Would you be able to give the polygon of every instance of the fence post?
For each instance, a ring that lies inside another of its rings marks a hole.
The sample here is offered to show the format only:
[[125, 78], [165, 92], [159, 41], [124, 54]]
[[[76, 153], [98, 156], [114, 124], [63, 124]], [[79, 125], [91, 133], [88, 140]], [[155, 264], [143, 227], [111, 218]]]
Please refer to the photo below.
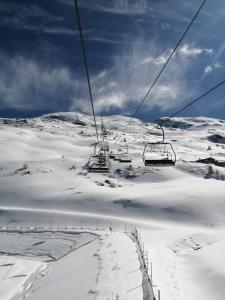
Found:
[[148, 273], [149, 269], [148, 271], [149, 266], [148, 257], [148, 251], [146, 251], [146, 265], [147, 275]]
[[97, 220], [96, 226], [96, 230], [98, 230], [99, 222], [99, 220]]
[[153, 277], [152, 274], [153, 276], [152, 271], [152, 262], [150, 262], [150, 275], [152, 286], [153, 284]]

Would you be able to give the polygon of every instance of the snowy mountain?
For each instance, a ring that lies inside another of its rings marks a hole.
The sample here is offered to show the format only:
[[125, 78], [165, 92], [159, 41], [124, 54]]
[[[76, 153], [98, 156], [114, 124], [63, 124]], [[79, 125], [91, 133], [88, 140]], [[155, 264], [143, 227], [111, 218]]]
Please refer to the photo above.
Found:
[[[92, 117], [79, 113], [54, 113], [31, 119], [0, 119], [0, 195], [0, 223], [1, 227], [0, 262], [0, 290], [1, 299], [10, 299], [16, 294], [27, 295], [29, 299], [45, 299], [52, 297], [51, 288], [53, 281], [48, 274], [56, 274], [64, 262], [60, 258], [65, 255], [65, 264], [71, 262], [66, 253], [76, 249], [77, 245], [94, 242], [82, 251], [72, 253], [74, 268], [81, 271], [76, 272], [68, 267], [64, 269], [65, 276], [71, 283], [71, 275], [78, 278], [73, 291], [79, 299], [106, 299], [114, 294], [112, 299], [143, 299], [142, 287], [129, 294], [125, 292], [141, 284], [141, 272], [123, 283], [122, 279], [139, 267], [133, 243], [118, 231], [136, 226], [141, 234], [153, 266], [153, 284], [158, 286], [161, 292], [161, 299], [175, 300], [202, 299], [224, 299], [225, 291], [225, 260], [224, 255], [225, 247], [225, 121], [202, 117], [164, 119], [165, 141], [172, 144], [177, 156], [177, 162], [175, 166], [162, 167], [158, 166], [153, 167], [145, 166], [142, 160], [142, 155], [145, 143], [160, 141], [160, 133], [156, 130], [143, 135], [154, 124], [146, 124], [139, 120], [120, 116], [104, 117], [104, 124], [109, 133], [107, 138], [111, 150], [115, 151], [128, 142], [132, 163], [121, 163], [111, 160], [111, 171], [107, 174], [87, 173], [85, 166], [89, 157], [94, 152], [95, 130]], [[87, 233], [81, 232], [80, 240], [75, 242], [71, 239], [66, 242], [65, 232], [60, 235], [61, 246], [54, 244], [57, 236], [42, 247], [50, 237], [50, 232], [42, 232], [36, 237], [31, 232], [21, 239], [22, 231], [8, 232], [6, 226], [47, 227], [55, 228], [76, 226], [102, 229], [98, 234], [92, 230]], [[14, 266], [16, 284], [12, 283], [12, 278], [6, 266]], [[48, 265], [47, 258], [59, 259], [59, 263], [52, 267]], [[57, 289], [53, 299], [63, 299]], [[8, 287], [17, 287], [11, 294], [7, 294]], [[111, 226], [115, 235], [105, 234]], [[135, 263], [129, 265], [126, 260], [120, 259], [126, 257]], [[55, 275], [54, 280], [60, 284], [59, 278]], [[82, 281], [86, 279], [86, 283], [81, 290]], [[108, 265], [113, 258], [117, 263]], [[92, 278], [99, 273], [97, 282]], [[17, 261], [9, 261], [13, 257], [17, 257]], [[97, 118], [98, 124], [101, 125], [101, 118]], [[32, 260], [27, 260], [27, 256], [31, 256]], [[81, 266], [82, 260], [87, 262]], [[26, 258], [21, 260], [21, 254]], [[43, 244], [35, 245], [38, 241]], [[101, 268], [97, 267], [101, 261]], [[90, 275], [86, 278], [89, 269]], [[116, 273], [111, 272], [113, 268]]]

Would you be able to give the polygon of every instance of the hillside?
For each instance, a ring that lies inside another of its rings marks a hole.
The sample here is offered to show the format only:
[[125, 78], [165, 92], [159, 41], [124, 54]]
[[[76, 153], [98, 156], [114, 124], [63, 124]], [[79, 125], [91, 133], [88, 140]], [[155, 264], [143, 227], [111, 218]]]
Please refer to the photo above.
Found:
[[[90, 116], [77, 113], [57, 113], [31, 119], [0, 119], [0, 196], [0, 226], [8, 226], [69, 226], [98, 227], [107, 230], [112, 227], [115, 232], [136, 225], [140, 232], [153, 265], [153, 282], [161, 291], [161, 298], [170, 300], [209, 299], [224, 300], [225, 260], [223, 254], [225, 249], [225, 169], [223, 165], [225, 158], [225, 121], [201, 117], [195, 118], [176, 118], [165, 121], [165, 141], [173, 144], [177, 157], [176, 167], [148, 167], [143, 165], [142, 154], [145, 143], [160, 140], [160, 135], [149, 133], [130, 144], [129, 150], [132, 155], [132, 164], [111, 161], [111, 169], [109, 174], [89, 174], [85, 168], [88, 158], [93, 152], [93, 146], [95, 142], [93, 121]], [[104, 123], [109, 133], [108, 138], [110, 149], [116, 150], [120, 142], [116, 142], [118, 137], [123, 141], [130, 142], [146, 132], [146, 128], [152, 128], [152, 124], [145, 124], [139, 120], [120, 116], [104, 117]], [[34, 270], [30, 273], [43, 272], [45, 262], [38, 260], [31, 266]], [[98, 298], [94, 292], [91, 299], [106, 299], [100, 283]], [[124, 293], [121, 299], [138, 299], [141, 294], [126, 297]], [[3, 251], [0, 246], [1, 257], [10, 252], [9, 247]], [[125, 248], [129, 254], [129, 243], [124, 240], [123, 254]], [[91, 247], [85, 255], [93, 255]], [[105, 256], [110, 262], [110, 255], [106, 252]], [[31, 295], [27, 299], [37, 299]]]

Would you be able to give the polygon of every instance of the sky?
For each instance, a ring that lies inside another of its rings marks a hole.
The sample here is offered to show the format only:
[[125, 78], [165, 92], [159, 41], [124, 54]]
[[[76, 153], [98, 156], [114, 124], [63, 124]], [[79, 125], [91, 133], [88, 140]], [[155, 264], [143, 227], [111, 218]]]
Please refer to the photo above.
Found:
[[[81, 50], [74, 5], [74, 0], [0, 0], [0, 117], [30, 117], [52, 112], [67, 111], [78, 111], [90, 114], [91, 109]], [[80, 11], [89, 69], [95, 109], [98, 115], [108, 115], [112, 114], [133, 115], [136, 109], [203, 0], [191, 0], [187, 1], [171, 0], [79, 0]], [[150, 121], [162, 116], [168, 116], [218, 83], [225, 79], [225, 2], [221, 0], [208, 0], [203, 9], [142, 107], [135, 116], [144, 120]], [[204, 116], [225, 119], [225, 84], [201, 101], [182, 113], [181, 116]]]

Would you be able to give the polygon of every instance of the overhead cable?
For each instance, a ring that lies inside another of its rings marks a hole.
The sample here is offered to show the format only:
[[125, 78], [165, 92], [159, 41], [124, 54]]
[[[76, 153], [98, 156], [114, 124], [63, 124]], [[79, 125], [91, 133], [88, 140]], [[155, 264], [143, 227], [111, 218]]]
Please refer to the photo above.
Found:
[[83, 56], [84, 65], [87, 79], [89, 93], [91, 105], [93, 116], [95, 128], [96, 133], [96, 137], [99, 144], [99, 139], [97, 126], [96, 117], [93, 100], [92, 92], [91, 88], [89, 72], [87, 60], [86, 51], [83, 37], [81, 21], [79, 9], [78, 0], [74, 0], [75, 8], [76, 12], [76, 16], [78, 25], [80, 38], [82, 54]]
[[[206, 3], [207, 0], [203, 0], [203, 1], [195, 14], [188, 25], [178, 41], [176, 45], [171, 53], [165, 63], [162, 67], [158, 74], [153, 82], [145, 95], [139, 104], [135, 111], [131, 116], [131, 118], [135, 117], [137, 113], [138, 113], [145, 102], [147, 98], [151, 92], [153, 88], [159, 79], [166, 67], [169, 63], [175, 53], [177, 49], [180, 45], [184, 39], [194, 22], [203, 8]], [[128, 126], [130, 125], [131, 121], [132, 120], [130, 120], [125, 128], [122, 133], [124, 133]], [[116, 141], [117, 142], [120, 136], [119, 136]]]
[[[169, 117], [159, 122], [161, 123], [158, 123], [162, 126], [167, 120], [168, 119], [172, 118], [176, 116], [180, 113], [182, 112], [194, 104], [201, 100], [206, 96], [221, 86], [225, 84], [225, 80], [222, 81], [213, 87], [211, 88], [200, 96], [198, 97], [194, 100], [190, 102], [183, 107], [178, 110], [170, 115]], [[130, 144], [131, 144], [145, 135], [150, 132], [156, 127], [154, 125], [154, 127], [148, 130], [144, 133], [130, 142], [127, 143]], [[155, 120], [154, 123], [157, 123], [158, 121], [159, 120]]]

